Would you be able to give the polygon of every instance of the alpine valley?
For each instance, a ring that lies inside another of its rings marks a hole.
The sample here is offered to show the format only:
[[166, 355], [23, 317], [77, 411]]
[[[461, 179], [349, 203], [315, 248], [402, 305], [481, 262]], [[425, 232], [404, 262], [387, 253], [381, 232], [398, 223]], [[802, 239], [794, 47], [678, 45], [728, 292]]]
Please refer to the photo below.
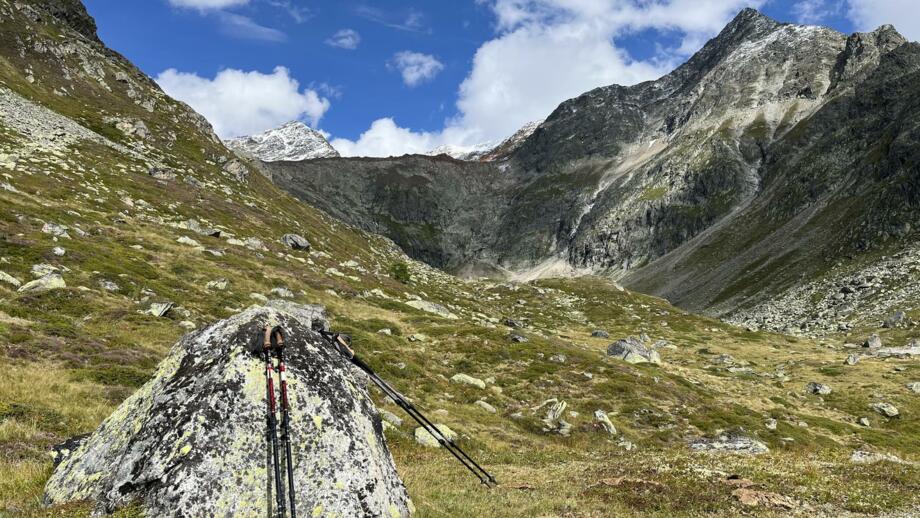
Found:
[[[96, 23], [79, 0], [0, 0], [0, 516], [262, 516], [266, 505], [265, 367], [248, 342], [270, 322], [288, 331], [294, 456], [298, 511], [303, 516], [716, 516], [905, 517], [920, 514], [920, 47], [889, 26], [847, 36], [827, 28], [780, 23], [748, 8], [681, 66], [658, 80], [625, 87], [610, 84], [569, 100], [503, 142], [390, 158], [340, 157], [321, 133], [297, 121], [259, 135], [222, 142], [204, 117], [164, 93], [153, 80], [98, 38]], [[439, 443], [327, 344], [318, 330], [347, 332], [358, 355], [499, 480], [491, 491], [481, 486]]]

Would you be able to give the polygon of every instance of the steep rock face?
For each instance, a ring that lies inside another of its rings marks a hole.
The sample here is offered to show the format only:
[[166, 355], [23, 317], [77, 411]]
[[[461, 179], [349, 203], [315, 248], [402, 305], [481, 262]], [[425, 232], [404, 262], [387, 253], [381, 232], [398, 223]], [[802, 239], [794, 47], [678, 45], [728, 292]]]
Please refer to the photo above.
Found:
[[[819, 276], [828, 256], [871, 249], [869, 235], [890, 235], [906, 240], [910, 233], [893, 229], [895, 214], [909, 224], [919, 221], [911, 200], [917, 163], [909, 160], [918, 143], [911, 120], [912, 46], [890, 26], [849, 37], [827, 28], [779, 23], [747, 8], [685, 64], [658, 80], [627, 87], [604, 86], [561, 104], [514, 152], [480, 173], [495, 189], [470, 189], [465, 169], [448, 161], [430, 162], [425, 197], [405, 199], [427, 207], [410, 224], [429, 228], [430, 233], [408, 236], [383, 222], [390, 218], [406, 224], [407, 206], [384, 204], [370, 211], [339, 204], [331, 212], [347, 221], [387, 235], [420, 259], [461, 272], [513, 275], [520, 278], [587, 273], [605, 273], [689, 307], [722, 313], [786, 289], [796, 276]], [[323, 163], [325, 185], [316, 188], [316, 166], [289, 166], [284, 187], [329, 211], [329, 203], [305, 192], [314, 189], [348, 198], [357, 189], [367, 200], [395, 187], [377, 182], [376, 165]], [[793, 268], [768, 276], [762, 266], [793, 260], [783, 247], [800, 249]], [[390, 174], [403, 174], [418, 164], [414, 157], [389, 161]], [[427, 201], [464, 199], [464, 210], [480, 216], [456, 218], [456, 204]], [[468, 243], [441, 239], [445, 223]], [[779, 229], [800, 230], [792, 240], [779, 240]], [[898, 205], [884, 204], [890, 190]]]
[[229, 148], [248, 156], [267, 162], [284, 161], [296, 161], [323, 158], [338, 157], [339, 153], [333, 148], [322, 134], [299, 121], [292, 121], [278, 128], [256, 135], [231, 139], [224, 142]]
[[51, 14], [62, 21], [75, 31], [85, 36], [91, 40], [99, 42], [95, 20], [89, 15], [83, 3], [79, 0], [47, 0], [43, 3], [43, 7]]
[[499, 215], [503, 210], [511, 178], [499, 174], [494, 165], [455, 160], [445, 156], [410, 156], [399, 158], [367, 158], [325, 159], [306, 162], [283, 162], [266, 164], [276, 184], [309, 204], [322, 209], [336, 217], [393, 239], [413, 256], [439, 267], [452, 270], [469, 265], [471, 258], [482, 256], [490, 250], [489, 243], [495, 234]]
[[45, 500], [48, 505], [81, 499], [96, 502], [99, 510], [106, 511], [138, 501], [148, 516], [253, 516], [266, 514], [269, 476], [267, 458], [264, 363], [250, 351], [264, 324], [281, 325], [288, 333], [286, 354], [292, 412], [291, 423], [297, 507], [302, 515], [373, 516], [409, 516], [411, 505], [385, 444], [380, 418], [361, 380], [344, 358], [324, 344], [311, 326], [328, 326], [323, 308], [277, 302], [265, 307], [255, 307], [182, 338], [161, 364], [154, 378], [128, 399], [90, 436], [61, 461], [47, 484]]

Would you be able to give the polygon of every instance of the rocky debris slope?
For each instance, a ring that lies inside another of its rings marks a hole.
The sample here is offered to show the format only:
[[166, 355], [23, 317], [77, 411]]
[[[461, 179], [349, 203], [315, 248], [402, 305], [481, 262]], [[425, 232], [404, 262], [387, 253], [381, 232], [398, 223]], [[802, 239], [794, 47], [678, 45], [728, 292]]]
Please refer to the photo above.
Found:
[[257, 516], [267, 510], [267, 484], [272, 474], [267, 465], [264, 363], [250, 349], [259, 347], [259, 331], [267, 324], [282, 326], [288, 333], [286, 354], [292, 413], [291, 423], [297, 504], [303, 515], [368, 516], [408, 516], [412, 507], [385, 443], [380, 418], [362, 382], [343, 357], [324, 344], [312, 326], [328, 327], [323, 307], [276, 303], [263, 307], [255, 307], [184, 337], [161, 363], [155, 376], [117, 409], [100, 427], [59, 464], [46, 486], [45, 503], [52, 504], [80, 500], [94, 501], [99, 510], [108, 512], [137, 500], [150, 516]]
[[802, 284], [787, 291], [777, 298], [731, 314], [726, 321], [741, 326], [815, 337], [837, 332], [844, 332], [860, 326], [894, 328], [911, 326], [905, 312], [915, 310], [920, 294], [920, 248], [914, 246], [893, 256], [885, 256], [861, 268], [852, 268], [841, 265], [820, 279]]
[[333, 148], [322, 134], [299, 121], [292, 121], [278, 128], [269, 130], [257, 135], [240, 137], [226, 140], [225, 144], [231, 149], [241, 154], [267, 162], [284, 161], [297, 161], [324, 158], [339, 157], [339, 153]]
[[918, 224], [916, 158], [916, 107], [909, 102], [916, 94], [919, 45], [910, 44], [890, 26], [848, 36], [827, 28], [780, 23], [747, 8], [685, 64], [660, 79], [628, 87], [607, 86], [562, 103], [515, 151], [470, 173], [469, 164], [415, 157], [377, 161], [338, 161], [269, 165], [282, 173], [278, 186], [350, 223], [388, 236], [419, 260], [463, 274], [509, 276], [522, 279], [598, 272], [621, 278], [626, 286], [666, 297], [684, 307], [724, 315], [741, 306], [760, 303], [801, 282], [819, 277], [834, 259], [912, 242]]

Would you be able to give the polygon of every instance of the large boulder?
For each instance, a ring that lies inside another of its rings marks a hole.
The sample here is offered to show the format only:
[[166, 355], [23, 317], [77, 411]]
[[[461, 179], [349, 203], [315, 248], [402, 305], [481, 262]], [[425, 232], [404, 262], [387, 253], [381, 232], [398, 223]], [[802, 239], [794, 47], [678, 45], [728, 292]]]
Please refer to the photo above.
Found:
[[254, 308], [185, 336], [173, 348], [150, 381], [124, 402], [97, 430], [60, 462], [45, 487], [45, 504], [92, 500], [102, 513], [138, 501], [147, 516], [189, 517], [266, 515], [272, 472], [268, 463], [264, 363], [252, 351], [265, 324], [280, 325], [287, 331], [287, 363], [290, 392], [292, 445], [297, 508], [304, 516], [409, 516], [412, 506], [384, 440], [380, 417], [367, 392], [365, 379], [338, 353], [323, 343], [313, 326], [328, 328], [324, 308], [276, 301]]
[[630, 337], [616, 341], [609, 345], [607, 351], [608, 356], [615, 357], [632, 364], [646, 363], [661, 364], [661, 359], [659, 353], [653, 349], [648, 348], [641, 340], [634, 337]]

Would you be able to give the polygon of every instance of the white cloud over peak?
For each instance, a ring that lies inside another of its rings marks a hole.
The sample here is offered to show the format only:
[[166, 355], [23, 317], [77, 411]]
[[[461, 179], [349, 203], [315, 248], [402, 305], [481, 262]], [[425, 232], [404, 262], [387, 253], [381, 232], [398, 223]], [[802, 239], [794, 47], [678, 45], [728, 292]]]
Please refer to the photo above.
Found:
[[396, 69], [401, 73], [404, 83], [410, 87], [414, 87], [424, 82], [431, 80], [444, 69], [444, 65], [435, 56], [416, 52], [407, 51], [403, 51], [395, 54], [389, 66]]
[[315, 90], [301, 89], [299, 84], [284, 67], [276, 67], [270, 74], [232, 69], [222, 70], [212, 79], [171, 69], [164, 71], [157, 76], [156, 81], [167, 94], [186, 103], [209, 120], [220, 137], [225, 138], [253, 134], [273, 128], [292, 120], [305, 120], [315, 128], [330, 106], [329, 100], [320, 96]]
[[920, 19], [917, 0], [848, 0], [848, 16], [854, 23], [858, 31], [871, 31], [883, 24], [892, 24], [898, 29], [900, 33], [912, 41], [920, 41]]
[[324, 42], [328, 45], [344, 49], [353, 50], [357, 48], [361, 41], [360, 35], [357, 31], [350, 29], [342, 29], [338, 31]]
[[168, 0], [171, 5], [176, 7], [191, 8], [204, 10], [213, 9], [220, 9], [248, 4], [250, 0]]
[[[767, 0], [476, 0], [491, 9], [495, 17], [496, 35], [477, 50], [469, 73], [458, 89], [457, 115], [447, 121], [439, 132], [416, 132], [400, 127], [390, 118], [377, 120], [357, 141], [337, 140], [337, 147], [344, 155], [398, 155], [412, 151], [424, 142], [429, 148], [445, 144], [465, 146], [505, 138], [529, 121], [544, 119], [563, 101], [598, 87], [613, 84], [630, 85], [662, 75], [716, 34], [743, 8], [761, 6]], [[634, 60], [616, 44], [617, 38], [646, 28], [677, 33], [682, 39], [681, 45], [672, 49], [662, 49], [656, 57], [647, 61]]]

